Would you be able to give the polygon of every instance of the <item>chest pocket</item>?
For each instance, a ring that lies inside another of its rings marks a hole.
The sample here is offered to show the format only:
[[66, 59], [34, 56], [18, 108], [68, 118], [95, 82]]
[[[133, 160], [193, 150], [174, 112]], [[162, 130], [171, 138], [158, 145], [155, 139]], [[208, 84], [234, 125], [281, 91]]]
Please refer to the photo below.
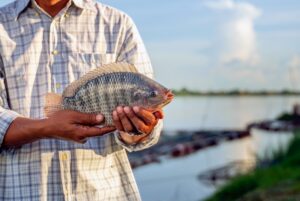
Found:
[[73, 58], [76, 63], [73, 64], [72, 67], [73, 72], [75, 80], [79, 78], [85, 74], [93, 69], [100, 67], [103, 65], [115, 62], [116, 60], [115, 54], [108, 54], [90, 53], [74, 53]]

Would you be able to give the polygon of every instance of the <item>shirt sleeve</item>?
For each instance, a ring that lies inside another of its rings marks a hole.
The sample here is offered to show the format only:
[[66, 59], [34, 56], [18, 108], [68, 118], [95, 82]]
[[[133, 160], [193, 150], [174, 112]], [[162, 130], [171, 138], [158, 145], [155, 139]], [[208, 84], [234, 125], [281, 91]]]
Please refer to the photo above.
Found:
[[[126, 31], [125, 34], [124, 41], [120, 50], [117, 58], [117, 62], [126, 62], [132, 64], [136, 67], [139, 72], [153, 79], [154, 78], [153, 69], [147, 52], [136, 26], [133, 22], [131, 18], [128, 17], [126, 23], [125, 27]], [[120, 140], [119, 132], [115, 132], [115, 137], [118, 144], [119, 144], [129, 151], [137, 151], [145, 149], [150, 147], [157, 143], [160, 137], [163, 125], [163, 122], [160, 120], [159, 122], [148, 137], [148, 139], [142, 143], [139, 143], [131, 145], [126, 144]]]
[[1, 147], [5, 135], [7, 131], [7, 130], [12, 122], [16, 118], [21, 115], [9, 109], [8, 98], [7, 94], [7, 90], [5, 82], [5, 75], [4, 68], [1, 56], [0, 57], [0, 147]]
[[161, 119], [146, 140], [140, 143], [132, 144], [131, 145], [127, 144], [121, 139], [120, 134], [119, 132], [115, 132], [115, 137], [118, 144], [124, 147], [127, 151], [131, 152], [136, 151], [140, 151], [148, 148], [154, 145], [158, 142], [163, 125], [163, 121]]

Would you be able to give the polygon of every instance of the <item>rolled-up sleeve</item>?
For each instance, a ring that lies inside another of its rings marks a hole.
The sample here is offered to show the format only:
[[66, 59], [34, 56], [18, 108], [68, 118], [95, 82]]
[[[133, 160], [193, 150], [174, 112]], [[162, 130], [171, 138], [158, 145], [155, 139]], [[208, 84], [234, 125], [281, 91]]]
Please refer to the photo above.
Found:
[[2, 143], [7, 130], [12, 122], [19, 116], [21, 115], [16, 112], [9, 109], [9, 108], [6, 84], [5, 83], [5, 73], [3, 64], [1, 56], [0, 57], [0, 148], [2, 145]]
[[[139, 72], [153, 79], [154, 77], [153, 69], [147, 52], [136, 26], [130, 17], [127, 18], [125, 25], [126, 32], [122, 46], [118, 55], [117, 62], [126, 62], [135, 65]], [[127, 150], [131, 152], [132, 151], [137, 151], [145, 149], [150, 147], [154, 145], [158, 142], [163, 126], [162, 120], [160, 120], [152, 132], [144, 142], [129, 145], [124, 143], [120, 138], [120, 135], [117, 131], [115, 134], [116, 141]]]
[[160, 120], [146, 140], [142, 142], [133, 144], [127, 144], [122, 141], [121, 137], [119, 132], [115, 132], [115, 136], [117, 143], [124, 147], [127, 151], [131, 152], [136, 151], [140, 151], [148, 148], [154, 145], [158, 142], [163, 126], [163, 122], [164, 121]]

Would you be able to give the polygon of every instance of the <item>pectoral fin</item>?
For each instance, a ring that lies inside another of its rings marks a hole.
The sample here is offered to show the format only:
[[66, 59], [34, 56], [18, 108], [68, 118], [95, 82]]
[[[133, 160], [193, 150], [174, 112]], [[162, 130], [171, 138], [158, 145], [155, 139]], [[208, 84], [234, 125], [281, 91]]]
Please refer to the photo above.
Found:
[[58, 94], [54, 93], [47, 93], [45, 99], [45, 103], [44, 112], [46, 117], [48, 117], [52, 115], [54, 113], [58, 111], [63, 109], [62, 106], [62, 96]]

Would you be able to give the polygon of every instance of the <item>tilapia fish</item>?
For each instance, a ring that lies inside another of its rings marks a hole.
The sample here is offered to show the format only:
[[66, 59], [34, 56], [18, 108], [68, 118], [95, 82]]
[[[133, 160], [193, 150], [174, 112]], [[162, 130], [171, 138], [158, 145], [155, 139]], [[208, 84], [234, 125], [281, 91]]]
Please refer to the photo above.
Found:
[[126, 63], [113, 63], [94, 69], [75, 81], [65, 88], [62, 95], [51, 93], [47, 94], [45, 106], [45, 115], [49, 116], [58, 110], [73, 110], [85, 113], [98, 114], [103, 114], [105, 118], [105, 125], [109, 126], [113, 125], [112, 114], [113, 110], [115, 110], [117, 106], [140, 106], [154, 112], [161, 108], [170, 102], [173, 98], [172, 92], [155, 81], [138, 72], [134, 66]]

